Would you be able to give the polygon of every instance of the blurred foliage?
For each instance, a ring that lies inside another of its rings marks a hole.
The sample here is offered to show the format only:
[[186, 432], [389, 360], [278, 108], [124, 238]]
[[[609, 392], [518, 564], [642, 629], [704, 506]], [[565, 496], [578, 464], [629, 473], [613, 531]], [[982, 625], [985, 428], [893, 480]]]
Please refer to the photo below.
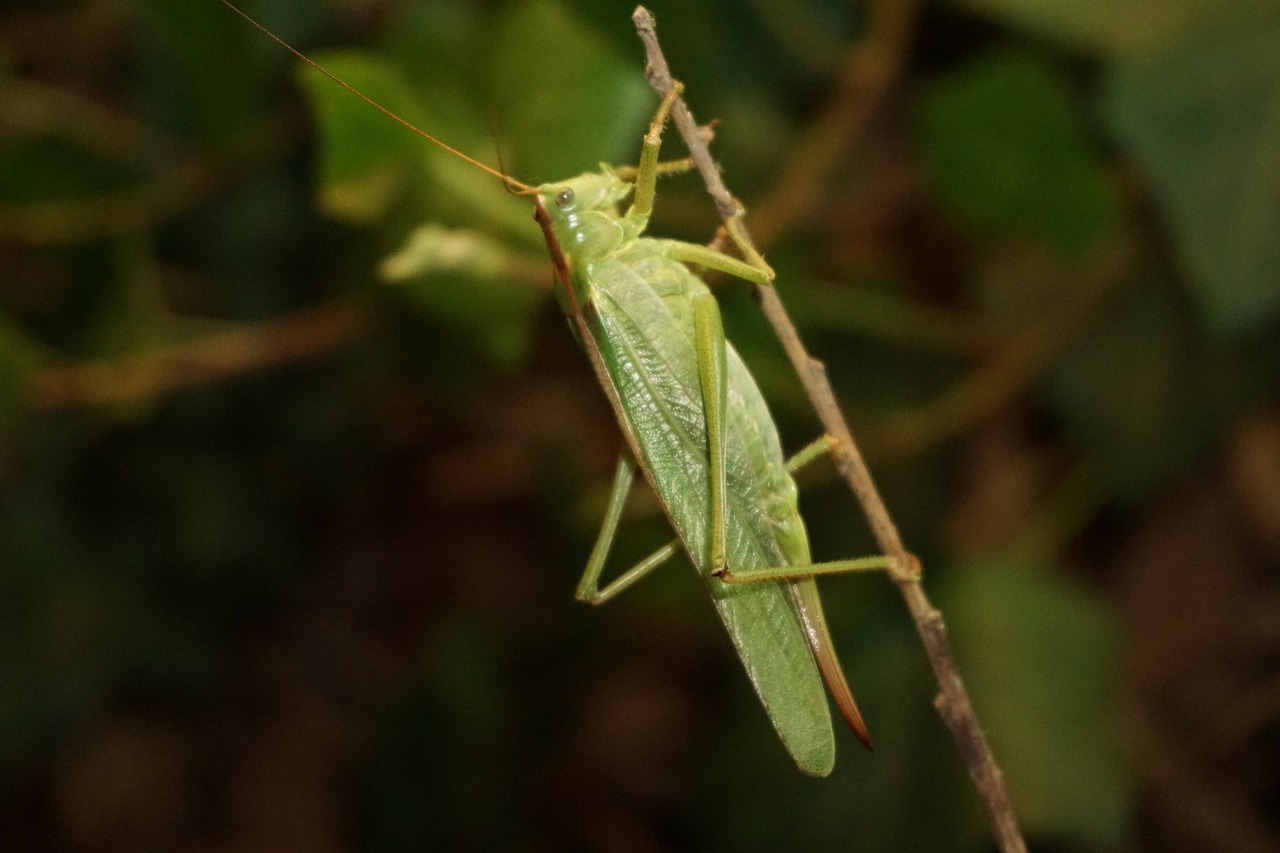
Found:
[[[549, 293], [550, 269], [526, 203], [317, 74], [214, 0], [11, 3], [0, 18], [0, 850], [834, 849], [990, 850], [983, 813], [931, 700], [935, 689], [906, 612], [881, 577], [824, 582], [833, 629], [878, 745], [868, 756], [846, 735], [831, 779], [803, 779], [782, 752], [688, 571], [663, 572], [602, 611], [573, 605], [570, 594], [602, 513], [618, 430]], [[718, 121], [714, 148], [734, 192], [767, 221], [816, 161], [822, 177], [803, 209], [772, 223], [769, 259], [810, 348], [825, 361], [906, 539], [918, 553], [1033, 847], [1060, 851], [1275, 849], [1277, 562], [1280, 557], [1280, 410], [1275, 401], [1280, 323], [1280, 15], [1271, 0], [1073, 3], [1026, 0], [874, 3], [653, 3], [664, 48], [697, 116]], [[632, 160], [654, 104], [626, 5], [559, 0], [244, 2], [245, 10], [396, 114], [470, 155], [533, 183]], [[744, 287], [720, 287], [730, 335], [760, 378], [791, 448], [809, 441], [816, 422]], [[872, 547], [851, 497], [820, 470], [801, 483], [816, 555], [832, 558]], [[876, 89], [835, 83], [868, 58], [856, 46], [897, 14], [908, 42], [869, 56], [906, 63], [867, 121], [836, 139], [821, 137], [824, 116], [848, 114]], [[662, 182], [653, 233], [705, 241], [718, 222], [696, 177]], [[616, 560], [637, 559], [668, 535], [651, 501], [638, 496]]]
[[1114, 230], [1119, 217], [1118, 200], [1073, 105], [1070, 84], [1050, 66], [1033, 55], [989, 55], [931, 86], [920, 100], [918, 140], [942, 204], [965, 225], [988, 236], [1000, 235], [1024, 237], [1065, 253], [1078, 253]]
[[[985, 559], [949, 577], [938, 604], [949, 614], [956, 651], [968, 664], [965, 674], [1013, 790], [1018, 792], [1022, 819], [1030, 827], [1084, 840], [1097, 848], [1115, 848], [1125, 840], [1130, 783], [1118, 725], [1109, 702], [1119, 670], [1117, 628], [1112, 614], [1086, 593], [1052, 575], [1051, 568], [1026, 559]], [[1017, 680], [1008, 678], [1010, 672], [1021, 673]]]

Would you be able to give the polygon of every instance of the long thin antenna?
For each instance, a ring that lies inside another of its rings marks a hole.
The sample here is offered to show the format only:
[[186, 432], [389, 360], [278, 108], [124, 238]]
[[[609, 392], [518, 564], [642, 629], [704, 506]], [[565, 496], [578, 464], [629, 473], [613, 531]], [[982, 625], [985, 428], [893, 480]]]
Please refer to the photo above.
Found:
[[264, 25], [227, 0], [219, 0], [226, 6], [253, 26], [301, 60], [383, 114], [416, 134], [466, 162], [500, 179], [509, 187], [516, 187], [521, 194], [535, 192], [533, 188], [465, 154], [414, 125], [366, 95], [337, 76], [278, 36]]

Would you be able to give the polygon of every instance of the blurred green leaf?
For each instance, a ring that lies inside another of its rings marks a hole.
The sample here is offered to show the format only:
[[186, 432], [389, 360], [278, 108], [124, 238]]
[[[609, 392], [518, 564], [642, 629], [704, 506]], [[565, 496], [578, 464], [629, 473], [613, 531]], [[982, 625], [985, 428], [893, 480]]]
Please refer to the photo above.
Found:
[[[319, 175], [321, 207], [333, 216], [355, 222], [368, 222], [383, 214], [415, 175], [413, 168], [420, 158], [419, 149], [427, 143], [310, 66], [299, 66], [299, 80], [306, 90], [315, 109], [322, 143]], [[392, 65], [366, 54], [348, 52], [321, 54], [315, 60], [348, 85], [415, 126], [431, 126], [409, 85]]]
[[529, 353], [537, 311], [547, 298], [546, 292], [525, 284], [492, 277], [461, 275], [456, 273], [414, 276], [397, 285], [425, 313], [465, 332], [468, 338], [479, 345], [496, 367], [513, 369], [523, 363]]
[[109, 159], [70, 140], [47, 136], [0, 146], [0, 199], [9, 204], [21, 205], [82, 200], [135, 188], [144, 180], [144, 174], [129, 165]]
[[623, 56], [556, 0], [528, 0], [511, 7], [495, 31], [493, 49], [492, 94], [502, 135], [520, 144], [512, 156], [522, 177], [530, 182], [545, 183], [595, 168], [599, 163], [630, 164], [638, 157], [643, 124], [657, 103], [643, 76], [642, 53], [633, 46], [631, 55]]
[[0, 426], [7, 425], [25, 411], [30, 382], [38, 365], [38, 348], [25, 332], [20, 328], [5, 313], [0, 313]]
[[[300, 66], [300, 78], [317, 113], [321, 146], [321, 206], [333, 216], [368, 225], [386, 216], [397, 201], [407, 197], [419, 202], [417, 207], [449, 215], [454, 221], [475, 215], [487, 227], [518, 234], [532, 231], [524, 204], [516, 202], [495, 177], [451, 155], [405, 125], [384, 114], [310, 66]], [[476, 156], [477, 123], [472, 113], [465, 108], [429, 109], [395, 64], [372, 54], [348, 52], [319, 55], [316, 61], [340, 79], [406, 123], [465, 153]]]
[[1063, 420], [1076, 445], [1086, 451], [1113, 498], [1130, 503], [1147, 497], [1211, 446], [1226, 423], [1247, 397], [1251, 378], [1235, 360], [1197, 340], [1179, 319], [1177, 307], [1155, 282], [1143, 282], [1080, 341], [1078, 347], [1048, 376], [1047, 395], [1051, 406]]
[[[510, 146], [517, 176], [532, 183], [563, 178], [606, 162], [630, 162], [638, 153], [641, 128], [655, 101], [635, 61], [623, 58], [561, 5], [550, 0], [531, 0], [512, 6], [490, 34], [469, 33], [494, 59], [487, 73], [491, 86], [487, 104], [459, 104], [453, 95], [438, 93], [440, 80], [424, 77], [411, 82], [388, 61], [354, 53], [322, 55], [316, 59], [341, 79], [413, 125], [486, 163], [496, 159], [483, 149], [497, 133], [504, 147]], [[525, 205], [513, 203], [498, 180], [473, 166], [453, 159], [310, 68], [302, 76], [319, 118], [323, 142], [321, 172], [326, 210], [354, 221], [368, 221], [386, 212], [397, 190], [408, 182], [414, 193], [430, 192], [427, 180], [446, 191], [453, 205], [433, 204], [428, 208], [457, 225], [461, 209], [480, 213], [487, 225], [531, 242], [538, 237]], [[479, 116], [487, 113], [494, 119], [486, 135]], [[443, 73], [431, 66], [414, 69], [420, 75]], [[440, 104], [424, 101], [419, 87]]]
[[[217, 145], [241, 142], [259, 129], [262, 99], [272, 75], [291, 62], [291, 57], [217, 2], [175, 3], [165, 0], [128, 0], [120, 5], [136, 28], [131, 46], [139, 53], [131, 70], [137, 77], [140, 100], [148, 117], [161, 128], [182, 138], [195, 137]], [[238, 5], [269, 24], [285, 40], [300, 45], [326, 21], [324, 3], [297, 4], [249, 0]]]
[[[550, 0], [531, 0], [511, 7], [488, 40], [494, 57], [492, 106], [501, 120], [501, 133], [519, 148], [514, 154], [524, 173], [550, 179], [568, 177], [568, 170], [593, 167], [624, 152], [631, 159], [638, 150], [641, 126], [654, 100], [636, 64], [617, 55], [611, 47], [561, 5]], [[464, 212], [478, 213], [486, 229], [518, 235], [521, 242], [535, 243], [539, 237], [524, 200], [512, 198], [492, 175], [447, 155], [314, 70], [305, 67], [302, 78], [318, 114], [323, 142], [321, 170], [325, 209], [352, 221], [368, 222], [385, 214], [406, 182], [427, 201], [425, 209], [451, 223], [469, 221]], [[408, 278], [405, 289], [428, 314], [465, 331], [498, 365], [514, 366], [523, 360], [532, 336], [532, 319], [545, 294], [494, 275], [436, 276]], [[478, 133], [473, 111], [448, 102], [439, 114], [426, 107], [412, 85], [387, 61], [348, 52], [317, 57], [321, 65], [381, 105], [448, 144], [473, 152]], [[548, 61], [548, 46], [554, 46], [553, 61]]]
[[1078, 117], [1068, 82], [1051, 66], [1030, 54], [1004, 53], [983, 59], [934, 83], [922, 94], [916, 110], [917, 137], [933, 185], [943, 205], [968, 226], [988, 235], [1016, 234], [1037, 239], [1062, 252], [1075, 253], [1087, 248], [1117, 222], [1119, 203]]
[[1274, 320], [1280, 311], [1280, 146], [1280, 11], [1278, 7], [1268, 27], [1241, 30], [1228, 38], [1191, 42], [1146, 61], [1118, 64], [1111, 74], [1106, 107], [1107, 117], [1148, 178], [1176, 237], [1171, 246], [1184, 258], [1196, 296], [1212, 329], [1228, 334], [1253, 331]]
[[1003, 769], [1023, 827], [1028, 833], [1069, 836], [1092, 845], [1118, 846], [1129, 832], [1129, 814], [1135, 792], [1120, 742], [1116, 701], [1121, 636], [1114, 616], [1100, 602], [1051, 573], [1048, 567], [1011, 558], [989, 557], [957, 568], [938, 591], [939, 606], [946, 613], [954, 650], [977, 711]]
[[1058, 0], [964, 0], [964, 5], [1004, 18], [1015, 24], [1057, 39], [1071, 42], [1083, 48], [1105, 51], [1117, 55], [1132, 55], [1161, 50], [1173, 43], [1187, 39], [1201, 38], [1218, 27], [1235, 25], [1274, 12], [1274, 0], [1234, 0], [1225, 4], [1217, 0], [1077, 0], [1065, 3]]
[[383, 279], [405, 291], [428, 313], [466, 331], [469, 337], [479, 342], [495, 365], [511, 369], [523, 363], [532, 340], [533, 324], [537, 309], [545, 300], [546, 293], [525, 283], [511, 281], [502, 275], [505, 269], [518, 261], [506, 246], [477, 231], [450, 229], [428, 224], [414, 231], [399, 250], [379, 264], [379, 274]]

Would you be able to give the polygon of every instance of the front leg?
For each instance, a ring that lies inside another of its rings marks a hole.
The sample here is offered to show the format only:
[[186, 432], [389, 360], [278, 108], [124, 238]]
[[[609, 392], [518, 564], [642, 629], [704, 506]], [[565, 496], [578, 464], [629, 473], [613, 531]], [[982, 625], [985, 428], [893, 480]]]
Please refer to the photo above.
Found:
[[[697, 264], [710, 269], [715, 269], [759, 285], [770, 285], [776, 274], [748, 238], [741, 223], [746, 211], [739, 208], [738, 212], [726, 222], [726, 230], [730, 238], [746, 260], [739, 260], [709, 247], [676, 241], [658, 241], [670, 247], [671, 256], [674, 260]], [[646, 223], [652, 212], [658, 174], [668, 171], [681, 171], [692, 165], [691, 158], [667, 164], [658, 162], [662, 133], [669, 114], [683, 91], [683, 85], [676, 80], [661, 102], [644, 137], [639, 164], [634, 170], [634, 200], [626, 216]], [[631, 177], [632, 169], [618, 171], [619, 176]]]
[[647, 220], [652, 212], [656, 190], [656, 183], [658, 175], [663, 169], [658, 160], [663, 129], [671, 109], [682, 92], [683, 85], [677, 81], [661, 102], [644, 137], [640, 160], [636, 170], [634, 185], [634, 199], [628, 215]]

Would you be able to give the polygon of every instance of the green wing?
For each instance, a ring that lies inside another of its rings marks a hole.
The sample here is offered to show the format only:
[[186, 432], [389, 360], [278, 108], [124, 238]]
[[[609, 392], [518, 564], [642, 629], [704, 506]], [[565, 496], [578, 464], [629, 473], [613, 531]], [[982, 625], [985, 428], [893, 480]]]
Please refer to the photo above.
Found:
[[[587, 324], [616, 389], [620, 424], [704, 583], [764, 707], [785, 746], [804, 772], [827, 775], [834, 764], [835, 742], [824, 688], [804, 633], [792, 607], [787, 586], [773, 582], [726, 585], [708, 574], [709, 480], [703, 407], [695, 355], [689, 334], [650, 285], [622, 263], [607, 262], [594, 267]], [[789, 488], [790, 513], [795, 514], [794, 487], [786, 473], [776, 434], [754, 382], [735, 352], [729, 350], [728, 527], [728, 554], [730, 566], [765, 567], [791, 563], [778, 538], [778, 524], [786, 525], [787, 494], [776, 494], [771, 477], [780, 472]], [[699, 287], [706, 286], [679, 267]]]

